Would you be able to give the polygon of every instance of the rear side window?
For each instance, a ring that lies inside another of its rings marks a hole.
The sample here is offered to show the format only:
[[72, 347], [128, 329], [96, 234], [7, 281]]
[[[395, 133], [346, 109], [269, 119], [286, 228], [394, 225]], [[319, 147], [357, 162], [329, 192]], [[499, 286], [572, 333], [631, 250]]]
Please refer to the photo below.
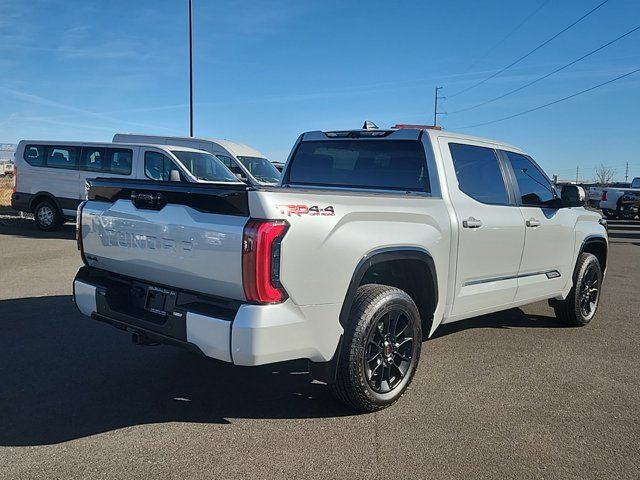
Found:
[[472, 198], [482, 203], [504, 205], [509, 204], [509, 199], [499, 161], [494, 149], [464, 144], [450, 143], [449, 147], [453, 161], [460, 190]]
[[41, 145], [26, 145], [23, 155], [23, 159], [29, 164], [33, 166], [44, 166], [45, 162], [45, 146]]
[[74, 169], [78, 169], [78, 147], [49, 146], [47, 150], [46, 166], [51, 168]]
[[[173, 161], [161, 153], [152, 151], [145, 151], [145, 175], [152, 180], [161, 181], [170, 181], [170, 174], [171, 170], [175, 170], [180, 171]], [[183, 181], [183, 176], [180, 174], [181, 181]]]
[[113, 174], [130, 175], [132, 170], [132, 149], [120, 149], [106, 148], [106, 166], [109, 172]]
[[105, 163], [105, 148], [87, 147], [83, 147], [81, 157], [81, 169], [85, 171], [99, 172], [103, 172], [103, 167]]
[[291, 160], [286, 183], [294, 185], [309, 185], [424, 192], [430, 192], [429, 176], [423, 144], [416, 140], [328, 140], [330, 141], [301, 142]]

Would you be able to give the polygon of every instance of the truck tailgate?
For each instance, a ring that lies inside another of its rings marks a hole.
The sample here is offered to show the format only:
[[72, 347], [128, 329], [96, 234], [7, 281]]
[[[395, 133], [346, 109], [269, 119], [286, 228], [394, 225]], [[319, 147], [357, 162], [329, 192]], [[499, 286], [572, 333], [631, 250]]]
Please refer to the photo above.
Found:
[[143, 181], [113, 182], [99, 179], [92, 181], [87, 203], [83, 206], [80, 231], [83, 254], [89, 266], [175, 288], [240, 300], [245, 300], [242, 279], [242, 234], [249, 215], [246, 187], [193, 184], [173, 184]]

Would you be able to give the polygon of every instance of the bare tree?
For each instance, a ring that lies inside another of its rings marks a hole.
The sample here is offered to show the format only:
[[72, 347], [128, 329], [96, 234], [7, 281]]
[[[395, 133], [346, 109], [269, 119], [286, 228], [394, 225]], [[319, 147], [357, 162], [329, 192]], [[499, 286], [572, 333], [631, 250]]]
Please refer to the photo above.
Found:
[[615, 173], [615, 169], [608, 167], [603, 164], [596, 168], [595, 173], [595, 179], [598, 184], [605, 185], [610, 184], [613, 180]]

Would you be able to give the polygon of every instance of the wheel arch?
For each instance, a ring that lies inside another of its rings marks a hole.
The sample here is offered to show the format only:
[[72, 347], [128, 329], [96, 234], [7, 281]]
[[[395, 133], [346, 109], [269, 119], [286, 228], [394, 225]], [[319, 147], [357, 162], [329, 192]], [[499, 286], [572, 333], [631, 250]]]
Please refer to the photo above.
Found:
[[[339, 320], [343, 328], [347, 325], [352, 305], [358, 288], [362, 285], [370, 283], [378, 283], [397, 287], [407, 292], [412, 298], [418, 307], [423, 325], [423, 335], [428, 335], [432, 318], [438, 302], [438, 290], [437, 275], [434, 261], [431, 255], [427, 250], [416, 247], [402, 247], [398, 246], [379, 249], [371, 252], [362, 257], [355, 269], [342, 305]], [[424, 277], [424, 282], [418, 279]], [[398, 274], [398, 267], [402, 273]]]
[[48, 192], [44, 191], [40, 191], [33, 195], [30, 201], [29, 206], [29, 210], [33, 212], [34, 208], [42, 201], [47, 200], [52, 201], [62, 215], [62, 209], [58, 200], [54, 195]]
[[[608, 251], [608, 243], [606, 238], [598, 235], [590, 235], [585, 238], [578, 253], [578, 256], [583, 253], [590, 253], [596, 256], [600, 265], [603, 274], [603, 276], [606, 270]], [[576, 261], [577, 263], [577, 256]]]

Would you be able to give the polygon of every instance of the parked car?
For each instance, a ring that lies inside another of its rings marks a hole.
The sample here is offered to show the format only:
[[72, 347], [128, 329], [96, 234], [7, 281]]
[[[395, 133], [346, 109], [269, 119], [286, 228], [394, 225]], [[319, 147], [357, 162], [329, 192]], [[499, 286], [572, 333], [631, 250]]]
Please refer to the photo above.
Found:
[[640, 214], [640, 176], [633, 179], [630, 188], [605, 188], [602, 190], [600, 203], [599, 205], [604, 215], [609, 219], [622, 218], [633, 219], [636, 215]]
[[183, 346], [201, 354], [238, 365], [258, 365], [295, 359], [309, 359], [311, 376], [328, 384], [337, 398], [359, 411], [374, 411], [394, 403], [410, 384], [419, 362], [422, 340], [433, 334], [440, 325], [548, 299], [560, 320], [571, 326], [587, 325], [595, 316], [607, 262], [607, 235], [599, 214], [584, 209], [585, 193], [579, 186], [566, 185], [559, 194], [539, 166], [524, 151], [504, 143], [449, 132], [424, 129], [313, 131], [300, 135], [289, 158], [280, 187], [202, 185], [176, 186], [137, 180], [93, 179], [87, 200], [79, 207], [78, 240], [84, 265], [74, 279], [74, 300], [81, 313], [131, 333], [136, 343], [164, 342]]
[[246, 145], [236, 142], [227, 140], [189, 137], [159, 136], [139, 134], [124, 134], [120, 133], [113, 136], [113, 142], [145, 143], [178, 145], [207, 151], [218, 157], [228, 168], [242, 180], [255, 185], [276, 185], [280, 180], [280, 173], [268, 159], [260, 152]]
[[5, 177], [9, 177], [9, 178], [13, 177], [14, 171], [14, 164], [9, 162], [4, 162], [6, 163], [0, 163], [0, 176]]
[[181, 146], [74, 142], [64, 142], [23, 140], [19, 143], [15, 158], [15, 185], [10, 204], [15, 210], [33, 213], [36, 226], [45, 231], [58, 229], [67, 219], [75, 219], [77, 206], [86, 197], [85, 180], [99, 176], [126, 179], [147, 179], [167, 182], [172, 181], [242, 183], [217, 157], [203, 151]]

